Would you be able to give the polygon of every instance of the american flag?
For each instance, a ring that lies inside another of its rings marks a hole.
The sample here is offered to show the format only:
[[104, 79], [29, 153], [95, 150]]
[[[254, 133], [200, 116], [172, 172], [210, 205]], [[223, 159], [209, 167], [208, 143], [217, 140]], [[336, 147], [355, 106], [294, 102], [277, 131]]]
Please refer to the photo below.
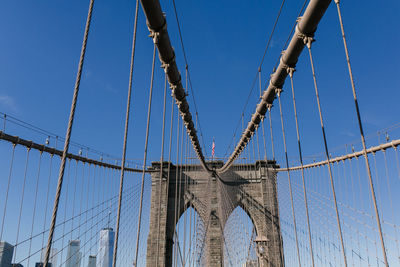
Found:
[[213, 138], [212, 149], [212, 158], [214, 158], [215, 152], [215, 142]]

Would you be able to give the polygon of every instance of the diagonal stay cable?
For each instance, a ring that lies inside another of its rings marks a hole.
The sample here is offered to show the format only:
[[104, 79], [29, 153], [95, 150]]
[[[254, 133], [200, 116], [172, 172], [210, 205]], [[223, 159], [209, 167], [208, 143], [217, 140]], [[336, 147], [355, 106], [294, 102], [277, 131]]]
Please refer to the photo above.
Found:
[[138, 224], [136, 242], [136, 246], [135, 260], [134, 262], [136, 267], [137, 265], [138, 256], [139, 248], [140, 233], [141, 225], [141, 219], [142, 213], [143, 199], [144, 187], [145, 175], [147, 156], [148, 142], [151, 113], [152, 95], [153, 91], [154, 73], [155, 66], [156, 48], [156, 44], [154, 43], [153, 55], [152, 64], [151, 78], [150, 85], [149, 99], [148, 108], [147, 119], [146, 132], [145, 145], [144, 152], [143, 167], [141, 183], [141, 191], [139, 209]]
[[79, 91], [82, 72], [85, 55], [88, 36], [91, 22], [94, 0], [90, 0], [89, 8], [86, 23], [84, 36], [78, 68], [73, 97], [66, 136], [65, 139], [64, 147], [60, 166], [59, 175], [56, 194], [54, 204], [50, 230], [48, 240], [44, 262], [44, 266], [47, 266], [49, 260], [54, 232], [57, 214], [63, 181], [66, 161], [68, 151], [74, 118], [78, 95]]
[[158, 0], [140, 0], [147, 20], [147, 25], [150, 32], [150, 36], [153, 38], [159, 53], [159, 58], [162, 64], [162, 67], [167, 75], [171, 90], [179, 110], [181, 116], [191, 140], [193, 147], [202, 166], [206, 171], [211, 172], [206, 163], [193, 121], [192, 117], [186, 97], [186, 93], [183, 88], [180, 72], [179, 73], [175, 58], [175, 54], [170, 41], [165, 17], [162, 11], [160, 4]]
[[[180, 25], [179, 18], [177, 11], [175, 0], [172, 0], [173, 4], [174, 12], [177, 24], [180, 41], [184, 58], [185, 64], [186, 64], [187, 78], [189, 82], [189, 86], [191, 93], [195, 110], [195, 113], [198, 124], [198, 128], [200, 132], [200, 135], [203, 147], [205, 148], [205, 146], [203, 134], [198, 114], [198, 110], [196, 102], [193, 88], [191, 78], [190, 79], [189, 65], [184, 45], [182, 33]], [[205, 150], [206, 156], [207, 154], [207, 150]]]
[[287, 49], [281, 56], [279, 66], [271, 76], [268, 87], [264, 92], [260, 102], [257, 106], [256, 110], [248, 124], [247, 128], [242, 135], [237, 145], [227, 161], [217, 172], [223, 173], [223, 172], [227, 171], [249, 142], [260, 123], [262, 121], [267, 110], [267, 106], [272, 104], [276, 96], [275, 88], [282, 88], [288, 74], [286, 70], [287, 66], [295, 67], [299, 57], [305, 45], [302, 38], [305, 35], [314, 35], [318, 25], [329, 5], [332, 0], [311, 0], [306, 9], [302, 17], [297, 24], [295, 33], [292, 37]]
[[[261, 76], [261, 69], [263, 62], [263, 60], [267, 52], [269, 45], [270, 40], [269, 39], [261, 62], [259, 66], [258, 72], [254, 79], [252, 83], [251, 89], [247, 98], [242, 113], [242, 117], [252, 94], [253, 89], [256, 81], [257, 79], [257, 75]], [[235, 129], [234, 134], [228, 147], [224, 155], [224, 158], [227, 154], [229, 149], [233, 142], [237, 132], [240, 122], [241, 119], [239, 119], [238, 123]], [[294, 23], [294, 24], [283, 47], [287, 47], [286, 46], [290, 40], [294, 30], [297, 23]], [[272, 32], [271, 33], [270, 39], [272, 39], [272, 35], [277, 23], [284, 3], [283, 2], [285, 1], [283, 1], [280, 9]], [[308, 0], [305, 0], [299, 12], [297, 17], [299, 17], [303, 11], [305, 7]], [[279, 61], [280, 57], [279, 57], [277, 62], [274, 67], [275, 70], [276, 68], [279, 63]]]
[[128, 131], [129, 121], [131, 100], [132, 90], [132, 86], [134, 63], [136, 43], [136, 39], [138, 16], [139, 2], [140, 1], [136, 0], [135, 16], [134, 23], [133, 37], [131, 55], [130, 70], [128, 90], [128, 94], [126, 112], [125, 126], [124, 133], [123, 147], [121, 167], [120, 178], [119, 199], [117, 216], [115, 238], [114, 243], [113, 254], [112, 267], [116, 267], [118, 244], [119, 232], [120, 222], [121, 208], [123, 188], [124, 177], [125, 167], [126, 154]]
[[362, 144], [363, 152], [364, 157], [367, 171], [371, 194], [374, 206], [375, 215], [379, 232], [382, 250], [383, 255], [384, 257], [385, 265], [389, 267], [388, 263], [382, 230], [379, 212], [375, 194], [374, 184], [373, 183], [370, 165], [369, 160], [367, 154], [366, 142], [365, 140], [363, 126], [360, 113], [355, 86], [349, 55], [344, 29], [341, 13], [340, 6], [340, 0], [334, 0], [337, 7], [338, 16], [342, 35], [348, 69], [350, 79], [357, 118]]
[[[272, 29], [270, 34], [262, 57], [258, 67], [257, 72], [253, 80], [251, 88], [248, 95], [244, 106], [242, 112], [243, 115], [245, 111], [249, 102], [254, 89], [258, 77], [261, 72], [261, 69], [264, 62], [265, 57], [269, 49], [272, 38], [275, 32], [276, 27], [278, 23], [281, 13], [285, 3], [285, 0], [282, 0], [281, 4], [279, 9]], [[234, 136], [236, 136], [237, 131], [240, 124], [241, 118], [240, 118], [234, 132]], [[232, 140], [231, 143], [228, 147], [227, 150], [228, 150], [232, 143]], [[226, 151], [225, 156], [227, 153]]]

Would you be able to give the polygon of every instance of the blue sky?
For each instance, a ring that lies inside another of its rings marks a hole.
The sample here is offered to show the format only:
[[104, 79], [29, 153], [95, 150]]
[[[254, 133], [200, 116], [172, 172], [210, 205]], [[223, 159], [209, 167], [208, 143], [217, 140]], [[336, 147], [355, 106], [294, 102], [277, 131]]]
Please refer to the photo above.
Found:
[[[24, 2], [3, 2], [1, 10], [0, 32], [4, 39], [0, 46], [0, 85], [0, 109], [23, 120], [62, 136], [65, 132], [87, 9], [86, 1]], [[280, 1], [252, 1], [244, 3], [240, 1], [176, 1], [203, 133], [209, 151], [212, 138], [216, 138], [216, 154], [223, 157], [238, 121], [279, 7]], [[114, 155], [119, 155], [121, 151], [128, 76], [134, 1], [111, 2], [97, 1], [95, 6], [72, 140]], [[342, 1], [345, 26], [361, 109], [367, 134], [398, 122], [397, 105], [400, 81], [397, 63], [400, 57], [394, 48], [400, 37], [396, 34], [399, 24], [396, 17], [400, 7], [398, 1], [390, 1], [383, 4], [348, 1]], [[317, 42], [313, 46], [319, 84], [329, 143], [334, 147], [358, 138], [352, 99], [336, 12], [333, 4], [328, 10], [316, 33]], [[142, 158], [145, 119], [151, 63], [152, 44], [144, 23], [144, 16], [141, 10], [139, 21], [138, 43], [135, 65], [133, 103], [128, 152], [129, 158]], [[310, 155], [320, 151], [320, 145], [313, 146], [314, 140], [320, 141], [320, 133], [311, 135], [319, 127], [308, 57], [304, 52], [299, 61], [295, 77], [301, 130], [305, 144], [310, 143]], [[264, 85], [269, 76], [299, 11], [302, 1], [287, 1], [262, 69]], [[159, 158], [163, 74], [157, 61], [150, 148], [152, 160]], [[184, 64], [171, 1], [160, 1], [167, 16], [168, 26], [180, 69], [184, 77]], [[289, 140], [294, 140], [294, 133], [290, 93], [287, 82], [282, 98], [287, 120]], [[247, 121], [258, 99], [254, 93], [244, 117]], [[275, 122], [279, 118], [276, 108], [273, 112]], [[278, 123], [276, 135], [280, 135]]]
[[[24, 1], [3, 1], [0, 6], [0, 111], [63, 137], [66, 129], [87, 11], [88, 1]], [[215, 137], [217, 158], [224, 155], [240, 117], [281, 2], [277, 1], [208, 1], [176, 1], [191, 77], [207, 153], [211, 155], [211, 142]], [[119, 158], [121, 154], [133, 26], [134, 1], [99, 1], [95, 3], [72, 139], [76, 142]], [[341, 0], [342, 11], [363, 122], [366, 134], [375, 136], [367, 141], [372, 145], [377, 144], [376, 131], [399, 123], [400, 76], [398, 63], [400, 59], [396, 46], [400, 41], [399, 28], [400, 2], [393, 0], [379, 2]], [[334, 155], [345, 153], [342, 144], [354, 143], [359, 149], [359, 134], [336, 9], [332, 3], [318, 28], [313, 46], [314, 58], [329, 147]], [[149, 37], [142, 9], [140, 12], [133, 84], [133, 93], [128, 145], [128, 158], [140, 163], [143, 156], [145, 129], [153, 43]], [[307, 51], [303, 51], [294, 77], [304, 155], [307, 161], [323, 152], [319, 121]], [[295, 20], [303, 1], [287, 0], [262, 68], [262, 82], [266, 84]], [[163, 88], [164, 78], [160, 63], [156, 60], [156, 69], [149, 151], [149, 160], [158, 160], [160, 156]], [[297, 148], [290, 88], [287, 81], [282, 96], [289, 155], [292, 165], [297, 162]], [[171, 41], [175, 49], [178, 65], [184, 79], [184, 61], [171, 1], [160, 1], [166, 14]], [[277, 102], [272, 113], [278, 163], [283, 164], [283, 150]], [[8, 123], [5, 132], [44, 143], [46, 136], [34, 133]], [[256, 87], [244, 112], [246, 124], [258, 101], [258, 87]], [[3, 173], [7, 174], [9, 146], [7, 152], [0, 155]], [[18, 176], [22, 176], [25, 156], [21, 149], [18, 164]], [[188, 98], [193, 115], [195, 110], [191, 94]], [[398, 138], [398, 131], [392, 131], [390, 138]], [[77, 154], [79, 145], [70, 149]], [[36, 166], [37, 156], [31, 164]], [[267, 152], [271, 155], [269, 143]]]

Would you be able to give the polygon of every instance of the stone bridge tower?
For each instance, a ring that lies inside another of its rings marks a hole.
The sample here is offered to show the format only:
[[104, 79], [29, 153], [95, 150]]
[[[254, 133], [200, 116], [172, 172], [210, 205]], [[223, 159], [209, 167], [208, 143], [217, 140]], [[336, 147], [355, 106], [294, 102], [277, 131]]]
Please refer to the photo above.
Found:
[[[147, 266], [172, 266], [173, 242], [173, 236], [175, 229], [175, 223], [188, 207], [193, 207], [198, 213], [207, 229], [204, 248], [205, 257], [207, 266], [224, 266], [224, 251], [223, 230], [228, 217], [237, 206], [242, 207], [254, 224], [256, 232], [257, 240], [267, 240], [264, 244], [264, 256], [258, 255], [259, 266], [283, 266], [283, 258], [282, 241], [280, 229], [276, 178], [275, 163], [271, 161], [258, 161], [254, 164], [240, 164], [234, 165], [224, 174], [208, 173], [199, 165], [188, 165], [176, 166], [164, 161], [161, 172], [161, 162], [153, 162], [151, 169], [152, 185], [151, 202], [150, 229], [147, 244]], [[215, 170], [222, 166], [224, 162], [216, 161], [208, 164], [209, 168]], [[180, 207], [176, 218], [175, 211], [176, 207]]]

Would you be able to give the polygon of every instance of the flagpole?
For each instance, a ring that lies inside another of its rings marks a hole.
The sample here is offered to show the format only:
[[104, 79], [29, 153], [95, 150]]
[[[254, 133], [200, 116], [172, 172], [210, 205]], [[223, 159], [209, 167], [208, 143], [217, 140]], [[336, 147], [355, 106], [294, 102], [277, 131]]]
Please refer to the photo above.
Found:
[[212, 162], [214, 162], [215, 150], [215, 140], [213, 136], [212, 149]]

